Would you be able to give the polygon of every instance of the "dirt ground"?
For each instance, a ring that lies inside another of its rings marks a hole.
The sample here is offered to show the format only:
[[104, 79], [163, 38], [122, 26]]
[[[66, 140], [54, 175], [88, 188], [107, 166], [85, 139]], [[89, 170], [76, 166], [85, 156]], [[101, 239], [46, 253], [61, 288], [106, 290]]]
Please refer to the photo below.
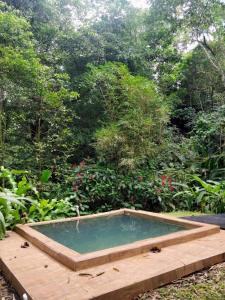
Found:
[[0, 270], [0, 300], [19, 300], [19, 298], [16, 292], [5, 280]]

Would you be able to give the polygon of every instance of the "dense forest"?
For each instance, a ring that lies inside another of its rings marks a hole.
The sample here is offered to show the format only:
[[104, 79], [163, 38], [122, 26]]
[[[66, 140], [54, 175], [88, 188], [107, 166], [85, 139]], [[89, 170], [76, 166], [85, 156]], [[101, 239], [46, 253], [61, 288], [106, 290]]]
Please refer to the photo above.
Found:
[[225, 212], [225, 3], [221, 0], [149, 0], [148, 7], [138, 8], [127, 0], [0, 0], [0, 166], [0, 237], [4, 235], [5, 227], [9, 228], [18, 222], [36, 221], [75, 215], [78, 204], [82, 214], [105, 211], [124, 207], [160, 211], [186, 210], [208, 212]]

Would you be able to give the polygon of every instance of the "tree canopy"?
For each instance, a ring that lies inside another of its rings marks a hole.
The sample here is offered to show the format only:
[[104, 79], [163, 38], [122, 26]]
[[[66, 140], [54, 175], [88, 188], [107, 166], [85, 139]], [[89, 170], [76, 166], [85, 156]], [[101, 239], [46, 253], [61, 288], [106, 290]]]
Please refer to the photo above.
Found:
[[[0, 178], [2, 189], [8, 188], [5, 178], [15, 177], [21, 180], [20, 186], [28, 186], [27, 178], [15, 171], [10, 175], [10, 169], [28, 170], [42, 197], [49, 197], [48, 205], [57, 203], [54, 197], [66, 198], [65, 206], [70, 212], [70, 203], [82, 204], [83, 210], [99, 211], [123, 206], [152, 209], [209, 209], [225, 211], [223, 194], [201, 194], [196, 202], [200, 190], [196, 186], [204, 180], [218, 180], [217, 190], [224, 187], [225, 153], [224, 109], [225, 101], [225, 4], [223, 0], [149, 0], [146, 8], [135, 8], [130, 0], [0, 0], [0, 159], [2, 167]], [[214, 191], [210, 182], [207, 191]], [[49, 180], [39, 181], [45, 175]], [[180, 203], [173, 191], [178, 192]]]

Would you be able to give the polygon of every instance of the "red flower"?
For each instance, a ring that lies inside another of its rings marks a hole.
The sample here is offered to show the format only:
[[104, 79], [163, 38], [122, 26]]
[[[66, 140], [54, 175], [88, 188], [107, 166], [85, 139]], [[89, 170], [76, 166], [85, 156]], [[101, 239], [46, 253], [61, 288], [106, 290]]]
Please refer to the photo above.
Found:
[[162, 183], [163, 188], [166, 184], [167, 176], [163, 175], [162, 177], [161, 175]]
[[72, 187], [73, 192], [77, 192], [79, 189], [80, 188], [76, 185], [73, 185], [73, 189]]
[[80, 166], [82, 169], [85, 165], [85, 161], [84, 160], [80, 162]]
[[143, 176], [138, 176], [138, 180], [139, 182], [143, 181]]
[[175, 188], [172, 186], [172, 178], [169, 178], [168, 180], [168, 184], [171, 192], [173, 192]]
[[171, 184], [170, 189], [170, 190], [172, 193], [175, 189]]

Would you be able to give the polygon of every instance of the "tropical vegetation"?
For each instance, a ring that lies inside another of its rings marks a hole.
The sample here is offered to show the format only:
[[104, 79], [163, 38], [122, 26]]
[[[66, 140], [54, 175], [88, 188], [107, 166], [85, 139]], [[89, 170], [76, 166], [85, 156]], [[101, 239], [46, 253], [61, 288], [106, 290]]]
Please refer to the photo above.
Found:
[[11, 229], [18, 223], [32, 222], [76, 215], [76, 204], [80, 209], [81, 215], [125, 207], [165, 212], [181, 210], [221, 213], [225, 211], [225, 7], [224, 0], [150, 0], [145, 7], [135, 7], [130, 0], [6, 0], [0, 2], [0, 219], [0, 238], [4, 237], [7, 229]]

